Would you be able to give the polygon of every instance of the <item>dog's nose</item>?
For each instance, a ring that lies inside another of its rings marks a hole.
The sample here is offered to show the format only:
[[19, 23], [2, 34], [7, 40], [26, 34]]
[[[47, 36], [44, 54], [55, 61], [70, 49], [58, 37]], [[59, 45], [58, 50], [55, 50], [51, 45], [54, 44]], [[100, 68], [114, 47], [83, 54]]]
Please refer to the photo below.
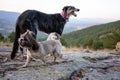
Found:
[[20, 39], [21, 43], [24, 39]]
[[80, 9], [77, 9], [77, 11], [80, 11]]

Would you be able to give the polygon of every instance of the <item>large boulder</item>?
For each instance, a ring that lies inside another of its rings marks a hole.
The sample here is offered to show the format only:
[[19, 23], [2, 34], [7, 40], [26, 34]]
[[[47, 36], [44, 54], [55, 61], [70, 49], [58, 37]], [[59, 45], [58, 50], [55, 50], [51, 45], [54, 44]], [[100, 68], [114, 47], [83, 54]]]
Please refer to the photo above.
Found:
[[120, 42], [117, 42], [116, 46], [116, 50], [119, 54], [120, 52]]

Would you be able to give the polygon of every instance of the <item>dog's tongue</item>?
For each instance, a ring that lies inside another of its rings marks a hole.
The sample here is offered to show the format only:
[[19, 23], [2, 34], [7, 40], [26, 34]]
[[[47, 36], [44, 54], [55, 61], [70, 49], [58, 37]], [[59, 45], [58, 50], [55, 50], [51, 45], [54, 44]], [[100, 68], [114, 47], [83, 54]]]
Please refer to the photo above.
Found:
[[18, 41], [18, 44], [22, 46], [22, 42]]
[[72, 15], [76, 17], [77, 16], [74, 11], [70, 12], [72, 13]]

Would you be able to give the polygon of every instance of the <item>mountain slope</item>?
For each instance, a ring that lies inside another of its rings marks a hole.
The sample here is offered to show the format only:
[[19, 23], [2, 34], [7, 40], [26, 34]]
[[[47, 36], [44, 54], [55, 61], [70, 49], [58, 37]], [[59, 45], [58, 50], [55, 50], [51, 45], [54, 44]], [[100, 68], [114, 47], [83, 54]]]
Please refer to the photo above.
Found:
[[17, 18], [17, 17], [21, 14], [16, 12], [4, 11], [0, 10], [0, 19], [7, 19], [8, 21], [15, 22]]
[[116, 21], [114, 22], [113, 22], [105, 24], [97, 25], [93, 26], [80, 30], [75, 31], [67, 34], [64, 34], [63, 37], [67, 43], [67, 44], [69, 47], [74, 46], [84, 46], [84, 47], [88, 46], [92, 46], [93, 48], [93, 43], [96, 39], [96, 41], [100, 41], [102, 46], [103, 45], [105, 45], [103, 43], [106, 38], [107, 40], [107, 37], [113, 35], [113, 33], [119, 34], [120, 30], [120, 21]]
[[0, 12], [0, 33], [1, 33], [5, 36], [6, 36], [11, 32], [15, 30], [15, 25], [17, 18], [20, 14], [15, 12], [1, 11]]

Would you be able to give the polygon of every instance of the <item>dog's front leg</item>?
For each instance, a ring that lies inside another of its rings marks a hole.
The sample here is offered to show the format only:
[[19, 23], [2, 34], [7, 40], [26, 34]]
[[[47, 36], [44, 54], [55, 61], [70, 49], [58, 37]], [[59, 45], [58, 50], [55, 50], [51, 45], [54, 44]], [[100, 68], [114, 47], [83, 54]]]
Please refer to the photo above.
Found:
[[32, 59], [31, 57], [27, 56], [27, 59], [24, 65], [22, 66], [23, 68], [28, 66], [28, 65]]
[[32, 59], [30, 56], [30, 52], [27, 48], [27, 59], [25, 63], [22, 67], [27, 67], [30, 62]]

